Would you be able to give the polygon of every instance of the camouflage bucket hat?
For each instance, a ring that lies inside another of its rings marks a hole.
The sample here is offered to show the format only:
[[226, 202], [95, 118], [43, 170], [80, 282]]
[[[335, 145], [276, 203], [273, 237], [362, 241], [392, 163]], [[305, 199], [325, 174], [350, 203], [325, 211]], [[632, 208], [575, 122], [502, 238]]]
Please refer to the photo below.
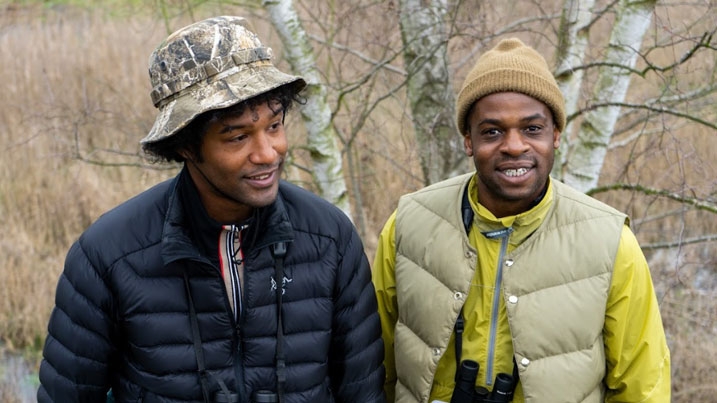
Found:
[[242, 17], [221, 16], [194, 23], [171, 34], [151, 55], [149, 61], [149, 74], [152, 87], [151, 98], [159, 113], [150, 132], [140, 143], [144, 144], [156, 142], [173, 135], [202, 113], [231, 106], [284, 85], [292, 85], [297, 93], [307, 85], [302, 78], [286, 74], [275, 68], [272, 63], [272, 49], [262, 46], [257, 35], [249, 29], [247, 21]]

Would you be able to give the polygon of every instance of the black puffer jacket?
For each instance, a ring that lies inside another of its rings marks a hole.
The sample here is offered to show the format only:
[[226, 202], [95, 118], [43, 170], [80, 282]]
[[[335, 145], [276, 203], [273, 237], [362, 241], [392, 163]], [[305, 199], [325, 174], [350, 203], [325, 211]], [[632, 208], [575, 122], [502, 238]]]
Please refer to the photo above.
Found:
[[203, 400], [196, 355], [192, 337], [189, 302], [184, 275], [186, 272], [197, 315], [208, 379], [208, 389], [213, 393], [220, 390], [218, 379], [243, 396], [246, 403], [253, 390], [276, 388], [275, 356], [277, 323], [276, 294], [271, 285], [276, 266], [269, 247], [279, 241], [288, 242], [285, 268], [286, 281], [282, 309], [286, 362], [285, 402], [383, 402], [383, 346], [368, 262], [355, 229], [342, 212], [321, 198], [282, 181], [276, 203], [256, 212], [254, 229], [246, 237], [242, 323], [235, 324], [220, 271], [201, 256], [193, 243], [177, 188], [178, 178], [153, 187], [102, 216], [71, 247], [59, 283], [40, 370], [39, 402], [103, 402], [110, 387], [117, 402], [199, 402]]

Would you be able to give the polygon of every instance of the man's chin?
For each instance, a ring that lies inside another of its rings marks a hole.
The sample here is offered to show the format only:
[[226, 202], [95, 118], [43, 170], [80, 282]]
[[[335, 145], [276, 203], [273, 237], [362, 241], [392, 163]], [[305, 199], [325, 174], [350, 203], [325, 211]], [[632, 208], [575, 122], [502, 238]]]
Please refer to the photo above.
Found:
[[251, 201], [252, 207], [259, 208], [268, 206], [274, 203], [277, 197], [278, 193], [278, 181], [275, 185], [265, 189], [257, 192], [251, 197]]

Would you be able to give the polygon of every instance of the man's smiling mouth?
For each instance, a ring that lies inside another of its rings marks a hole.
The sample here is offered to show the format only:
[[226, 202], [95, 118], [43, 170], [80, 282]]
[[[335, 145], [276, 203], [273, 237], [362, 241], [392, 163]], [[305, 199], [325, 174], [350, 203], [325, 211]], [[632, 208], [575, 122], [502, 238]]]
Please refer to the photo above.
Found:
[[516, 177], [521, 176], [525, 174], [530, 170], [526, 168], [519, 168], [517, 169], [508, 169], [503, 171], [503, 173], [507, 176], [512, 177]]
[[269, 178], [272, 174], [270, 173], [266, 173], [268, 174], [264, 174], [253, 176], [251, 176], [250, 179], [255, 180], [263, 180]]

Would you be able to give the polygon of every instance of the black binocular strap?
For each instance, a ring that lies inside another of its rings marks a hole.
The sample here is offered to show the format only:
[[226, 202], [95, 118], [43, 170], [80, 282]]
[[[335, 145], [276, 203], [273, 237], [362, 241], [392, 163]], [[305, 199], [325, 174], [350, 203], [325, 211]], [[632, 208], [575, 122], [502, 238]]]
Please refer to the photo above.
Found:
[[[465, 325], [464, 326], [463, 309], [462, 307], [457, 318], [454, 328], [456, 336], [454, 344], [455, 346], [456, 370], [456, 382], [458, 375], [458, 370], [460, 366], [462, 350], [462, 337]], [[469, 235], [473, 220], [474, 214], [469, 201], [468, 191], [468, 187], [467, 185], [463, 192], [461, 206], [461, 212], [465, 233]]]
[[284, 267], [284, 258], [286, 254], [286, 242], [279, 242], [271, 246], [271, 251], [275, 261], [275, 274], [277, 310], [277, 323], [276, 346], [276, 365], [277, 387], [277, 395], [280, 403], [284, 401], [283, 395], [284, 393], [284, 387], [286, 380], [286, 372], [285, 357], [283, 347], [283, 338], [282, 303], [283, 289]]
[[188, 277], [185, 271], [184, 276], [185, 289], [187, 293], [189, 304], [191, 327], [192, 335], [200, 380], [204, 402], [209, 403], [210, 402], [209, 397], [207, 376], [199, 329], [197, 315], [191, 293]]
[[[210, 403], [208, 387], [208, 373], [206, 369], [198, 322], [198, 318], [191, 293], [188, 277], [186, 273], [183, 273], [186, 292], [188, 297], [190, 314], [191, 327], [192, 335], [200, 380], [204, 403]], [[217, 379], [219, 386], [228, 399], [230, 395], [229, 390], [221, 379]]]
[[455, 380], [458, 381], [458, 369], [460, 366], [462, 351], [462, 336], [464, 329], [464, 325], [463, 312], [462, 307], [460, 311], [455, 324], [454, 330], [456, 334], [454, 344], [455, 349], [455, 353], [456, 371]]

